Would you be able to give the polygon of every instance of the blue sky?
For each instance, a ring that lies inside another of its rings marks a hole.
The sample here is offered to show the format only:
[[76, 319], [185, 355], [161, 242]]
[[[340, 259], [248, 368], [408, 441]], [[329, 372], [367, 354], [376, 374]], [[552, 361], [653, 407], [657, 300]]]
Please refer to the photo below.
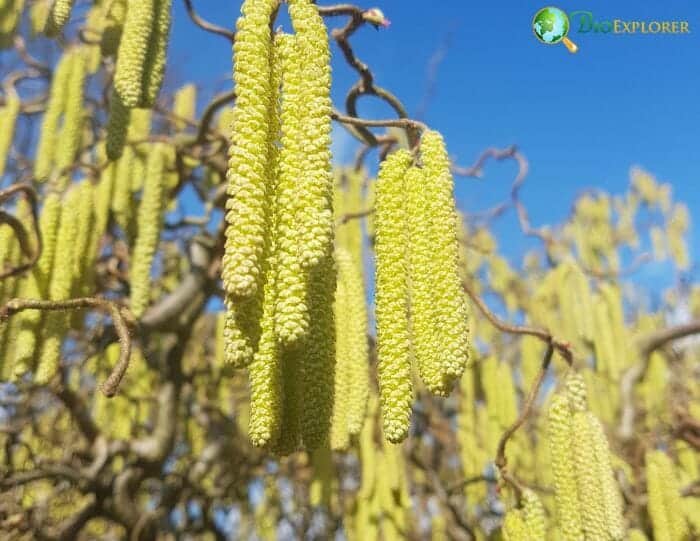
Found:
[[[485, 147], [517, 144], [530, 162], [531, 171], [522, 194], [536, 225], [563, 220], [576, 194], [592, 186], [619, 193], [627, 187], [629, 167], [637, 164], [673, 185], [675, 198], [686, 202], [696, 220], [700, 219], [700, 54], [700, 3], [693, 0], [668, 0], [664, 2], [604, 1], [560, 1], [556, 5], [566, 11], [591, 10], [597, 20], [687, 20], [692, 33], [684, 35], [609, 35], [578, 32], [574, 23], [569, 36], [579, 45], [579, 53], [572, 55], [561, 45], [542, 45], [534, 38], [530, 25], [534, 13], [547, 3], [521, 2], [488, 2], [379, 0], [361, 7], [380, 7], [393, 24], [387, 30], [361, 29], [351, 41], [358, 55], [370, 65], [378, 83], [396, 93], [414, 116], [425, 97], [429, 59], [449, 41], [436, 75], [434, 93], [423, 120], [444, 134], [451, 154], [463, 165], [470, 164]], [[230, 87], [231, 56], [226, 41], [192, 26], [180, 2], [176, 0], [175, 23], [170, 54], [175, 66], [168, 75], [172, 84], [195, 80], [203, 89], [218, 90]], [[505, 198], [515, 169], [514, 163], [490, 164], [482, 181], [459, 179], [457, 193], [461, 207], [475, 212]], [[230, 28], [237, 17], [240, 1], [194, 0], [195, 7], [205, 18]], [[495, 228], [502, 246], [513, 255], [521, 254], [524, 243], [511, 212]], [[334, 100], [339, 104], [356, 77], [334, 45]], [[388, 108], [369, 97], [360, 102], [360, 115], [381, 118], [391, 114]], [[336, 160], [352, 156], [352, 143], [338, 130]], [[691, 237], [692, 256], [697, 261], [699, 236], [696, 230]], [[330, 26], [341, 24], [345, 18], [329, 19]]]

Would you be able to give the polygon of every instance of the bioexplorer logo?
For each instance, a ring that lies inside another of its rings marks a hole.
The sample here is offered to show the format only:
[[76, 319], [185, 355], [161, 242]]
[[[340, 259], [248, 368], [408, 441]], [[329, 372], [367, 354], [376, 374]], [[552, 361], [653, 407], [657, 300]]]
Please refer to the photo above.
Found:
[[561, 43], [565, 45], [569, 52], [574, 53], [578, 52], [578, 47], [568, 36], [571, 29], [579, 34], [591, 33], [596, 34], [688, 34], [692, 32], [688, 20], [629, 20], [616, 18], [600, 20], [595, 17], [593, 12], [580, 10], [567, 13], [557, 7], [549, 6], [538, 10], [532, 21], [532, 28], [535, 35], [540, 42], [551, 45]]

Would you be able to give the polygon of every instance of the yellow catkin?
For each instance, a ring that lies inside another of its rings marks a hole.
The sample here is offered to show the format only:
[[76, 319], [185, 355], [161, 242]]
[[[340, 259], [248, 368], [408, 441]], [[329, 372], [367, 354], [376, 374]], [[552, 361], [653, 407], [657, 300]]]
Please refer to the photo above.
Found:
[[610, 539], [615, 540], [624, 540], [625, 530], [623, 515], [623, 505], [621, 493], [616, 481], [611, 461], [611, 454], [602, 424], [592, 412], [585, 412], [593, 445], [595, 457], [595, 474], [598, 478], [600, 483], [605, 514], [606, 529]]
[[81, 291], [80, 284], [81, 278], [88, 273], [89, 266], [92, 262], [92, 255], [90, 251], [90, 240], [95, 222], [95, 216], [93, 202], [94, 193], [93, 184], [88, 180], [83, 180], [77, 188], [80, 202], [78, 211], [77, 226], [77, 236], [73, 247], [74, 257], [73, 275], [76, 279], [73, 285], [73, 291], [77, 297]]
[[50, 36], [55, 36], [59, 34], [67, 22], [70, 16], [74, 1], [75, 0], [55, 0], [50, 8], [46, 24], [46, 34]]
[[175, 117], [174, 125], [176, 130], [181, 131], [185, 129], [188, 125], [188, 121], [193, 122], [195, 117], [196, 109], [197, 90], [195, 85], [191, 83], [185, 85], [175, 93], [173, 107], [173, 113]]
[[3, 127], [0, 133], [0, 179], [4, 175], [8, 156], [12, 145], [15, 131], [15, 127], [20, 110], [21, 100], [15, 91], [7, 93], [5, 105], [0, 110], [0, 123]]
[[257, 291], [260, 277], [265, 239], [268, 228], [271, 190], [268, 177], [272, 148], [268, 145], [269, 127], [277, 108], [276, 94], [271, 87], [272, 63], [272, 52], [269, 22], [272, 12], [278, 7], [275, 0], [246, 0], [241, 7], [242, 16], [238, 19], [236, 41], [234, 45], [234, 80], [237, 97], [231, 135], [232, 141], [229, 152], [226, 243], [222, 263], [222, 278], [226, 292], [239, 297], [250, 297]]
[[58, 143], [59, 120], [66, 107], [73, 63], [71, 53], [66, 53], [60, 59], [54, 73], [46, 109], [43, 117], [34, 164], [34, 173], [36, 180], [41, 181], [48, 179], [52, 171]]
[[60, 170], [64, 170], [72, 165], [81, 146], [83, 131], [83, 121], [85, 113], [83, 101], [86, 73], [86, 52], [82, 47], [74, 49], [69, 53], [71, 65], [70, 72], [70, 78], [67, 85], [62, 126], [57, 142], [56, 157], [56, 167]]
[[544, 508], [538, 496], [531, 489], [524, 489], [522, 494], [523, 512], [525, 524], [528, 534], [527, 538], [534, 541], [546, 539], [546, 521]]
[[630, 529], [628, 533], [628, 541], [648, 541], [648, 539], [644, 532], [640, 530], [635, 528], [636, 529]]
[[[48, 295], [49, 300], [63, 300], [70, 297], [73, 280], [73, 249], [77, 232], [78, 215], [81, 202], [79, 198], [80, 192], [76, 189], [72, 189], [67, 195], [62, 207], [56, 245], [56, 254], [54, 258], [49, 285]], [[68, 329], [69, 312], [54, 311], [46, 314], [42, 332], [42, 342], [35, 377], [35, 381], [39, 384], [47, 384], [54, 376], [58, 370], [62, 340]]]
[[336, 350], [335, 397], [331, 430], [331, 449], [342, 450], [348, 447], [351, 437], [359, 434], [364, 418], [369, 385], [368, 370], [367, 316], [361, 275], [350, 254], [342, 248], [337, 248], [336, 253], [338, 276], [335, 304]]
[[116, 92], [112, 92], [110, 99], [109, 114], [108, 123], [106, 129], [106, 155], [109, 160], [117, 160], [122, 154], [125, 146], [131, 111], [124, 103], [121, 98]]
[[565, 382], [566, 392], [569, 402], [570, 407], [573, 412], [582, 412], [588, 410], [588, 404], [586, 384], [582, 376], [578, 373], [572, 372], [567, 377]]
[[249, 367], [250, 393], [250, 415], [249, 436], [254, 446], [261, 446], [274, 445], [280, 434], [283, 412], [282, 369], [280, 365], [279, 347], [274, 331], [274, 295], [275, 287], [273, 273], [268, 273], [263, 289], [265, 296], [262, 309], [261, 332], [259, 343]]
[[421, 150], [426, 186], [424, 193], [431, 218], [429, 230], [434, 243], [433, 252], [433, 274], [430, 282], [434, 289], [433, 295], [434, 313], [433, 329], [436, 334], [440, 352], [440, 365], [443, 379], [455, 381], [461, 376], [469, 360], [469, 334], [467, 305], [458, 270], [459, 246], [457, 238], [458, 220], [455, 208], [453, 180], [450, 170], [450, 162], [442, 136], [436, 131], [425, 131], [421, 141]]
[[408, 435], [412, 398], [411, 367], [411, 346], [408, 319], [408, 299], [406, 239], [407, 232], [406, 215], [404, 205], [404, 176], [412, 160], [411, 154], [403, 149], [392, 154], [381, 164], [375, 194], [375, 228], [376, 282], [375, 304], [377, 331], [378, 372], [384, 432], [389, 441], [396, 442], [402, 441]]
[[601, 480], [598, 472], [592, 429], [585, 411], [575, 411], [572, 420], [572, 447], [580, 512], [582, 521], [581, 523], [586, 539], [607, 539], [606, 517]]
[[507, 512], [504, 518], [502, 528], [502, 534], [504, 541], [527, 541], [530, 539], [522, 511], [517, 509], [512, 509]]
[[330, 55], [327, 31], [316, 7], [308, 0], [289, 0], [290, 18], [297, 37], [301, 57], [305, 59], [305, 76], [302, 82], [303, 104], [301, 115], [305, 137], [302, 179], [298, 180], [304, 187], [304, 192], [300, 195], [302, 199], [300, 222], [303, 249], [301, 254], [302, 264], [307, 267], [315, 265], [326, 255], [333, 233], [331, 152], [331, 119], [332, 105], [330, 96], [331, 80]]
[[130, 111], [130, 120], [127, 135], [127, 140], [133, 144], [134, 152], [130, 187], [132, 192], [140, 191], [143, 186], [143, 182], [146, 172], [146, 167], [148, 155], [148, 144], [143, 142], [148, 138], [150, 131], [152, 114], [150, 109], [137, 108]]
[[137, 221], [138, 230], [131, 261], [130, 277], [131, 281], [131, 310], [136, 317], [140, 317], [148, 306], [151, 280], [150, 276], [152, 261], [157, 249], [162, 223], [164, 188], [164, 149], [162, 143], [155, 143], [150, 150], [142, 199], [139, 206]]
[[572, 417], [568, 400], [566, 396], [561, 394], [555, 394], [552, 398], [548, 413], [548, 437], [555, 491], [555, 497], [558, 521], [563, 540], [579, 541], [583, 536], [579, 501], [578, 498], [575, 463], [572, 454], [571, 443], [573, 438], [572, 427]]
[[115, 221], [129, 238], [131, 237], [131, 223], [133, 216], [133, 202], [131, 186], [132, 183], [131, 178], [133, 174], [135, 158], [135, 153], [132, 147], [126, 145], [121, 156], [116, 163], [115, 180], [111, 208], [114, 214]]
[[310, 320], [309, 331], [305, 347], [306, 353], [303, 359], [301, 370], [302, 395], [304, 402], [301, 424], [303, 439], [306, 449], [314, 449], [324, 444], [328, 438], [332, 413], [334, 394], [333, 388], [335, 364], [335, 330], [333, 308], [336, 284], [336, 273], [333, 256], [330, 252], [311, 272], [308, 293]]
[[0, 9], [0, 50], [12, 47], [14, 36], [20, 22], [25, 0], [6, 0]]
[[154, 0], [128, 0], [126, 18], [119, 48], [114, 77], [114, 88], [117, 95], [125, 107], [130, 108], [138, 107], [142, 102], [145, 59], [148, 51], [152, 28], [155, 15]]
[[663, 451], [655, 450], [646, 452], [645, 460], [646, 464], [647, 494], [648, 501], [647, 506], [653, 527], [655, 541], [684, 541], [688, 535], [688, 526], [684, 516], [679, 484], [670, 458]]
[[148, 52], [145, 60], [142, 102], [140, 106], [150, 108], [154, 106], [162, 85], [166, 64], [168, 43], [171, 26], [171, 14], [172, 0], [154, 0], [154, 16], [150, 39], [148, 45]]
[[106, 57], [112, 56], [117, 53], [126, 18], [127, 6], [127, 0], [115, 0], [105, 5], [106, 10], [104, 16], [104, 28], [100, 42], [101, 54]]
[[292, 344], [306, 334], [309, 324], [308, 307], [306, 303], [306, 290], [308, 283], [308, 273], [301, 268], [301, 252], [304, 239], [299, 225], [300, 219], [296, 212], [304, 202], [301, 196], [302, 181], [303, 146], [307, 136], [303, 129], [303, 102], [304, 96], [301, 91], [304, 73], [297, 40], [294, 36], [282, 34], [275, 37], [282, 71], [281, 140], [282, 144], [279, 157], [279, 177], [275, 197], [275, 205], [279, 209], [277, 239], [279, 250], [278, 285], [278, 293], [275, 317], [277, 334], [282, 344]]

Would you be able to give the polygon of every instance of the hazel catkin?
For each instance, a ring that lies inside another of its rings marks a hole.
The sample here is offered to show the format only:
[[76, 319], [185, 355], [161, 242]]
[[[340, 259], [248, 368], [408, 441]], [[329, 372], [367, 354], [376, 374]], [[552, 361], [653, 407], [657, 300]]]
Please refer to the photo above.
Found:
[[402, 149], [392, 154], [381, 164], [375, 191], [375, 229], [376, 282], [375, 304], [377, 331], [378, 374], [382, 411], [384, 432], [390, 442], [401, 442], [408, 435], [412, 397], [411, 366], [411, 346], [408, 317], [407, 255], [405, 251], [407, 244], [407, 227], [404, 203], [404, 177], [412, 161], [411, 153]]
[[171, 26], [171, 18], [172, 0], [154, 0], [154, 14], [147, 54], [144, 60], [143, 89], [140, 107], [149, 108], [154, 106], [162, 85], [166, 66], [167, 50]]
[[137, 235], [131, 259], [130, 277], [131, 281], [131, 311], [138, 318], [143, 314], [148, 304], [150, 296], [150, 275], [152, 262], [158, 245], [162, 223], [163, 200], [164, 194], [164, 152], [163, 143], [155, 143], [150, 150], [142, 198], [139, 207], [137, 221]]
[[70, 17], [71, 11], [73, 6], [74, 0], [54, 0], [49, 11], [46, 23], [46, 34], [49, 36], [55, 36], [59, 34], [67, 22]]
[[225, 218], [227, 223], [225, 248], [222, 263], [222, 278], [227, 292], [238, 297], [250, 297], [257, 291], [262, 265], [262, 258], [269, 216], [267, 211], [271, 192], [266, 175], [269, 169], [270, 148], [267, 142], [271, 117], [276, 109], [275, 102], [276, 95], [271, 88], [271, 65], [272, 49], [269, 20], [278, 3], [273, 0], [246, 0], [241, 7], [242, 15], [237, 22], [237, 33], [234, 48], [234, 79], [237, 98], [232, 127], [232, 142], [229, 153], [227, 213]]
[[11, 149], [15, 131], [16, 122], [20, 111], [21, 101], [16, 92], [12, 91], [7, 94], [5, 104], [0, 110], [0, 125], [4, 127], [0, 132], [0, 179], [4, 175], [8, 156]]

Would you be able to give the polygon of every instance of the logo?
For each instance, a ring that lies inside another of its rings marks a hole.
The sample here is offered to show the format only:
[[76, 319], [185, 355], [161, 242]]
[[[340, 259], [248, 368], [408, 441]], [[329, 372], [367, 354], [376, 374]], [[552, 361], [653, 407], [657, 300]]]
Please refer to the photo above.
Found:
[[532, 24], [533, 31], [538, 40], [549, 45], [563, 43], [571, 53], [576, 53], [579, 47], [567, 37], [570, 27], [569, 19], [566, 13], [562, 9], [550, 6], [541, 9], [536, 13], [533, 19]]
[[599, 20], [595, 18], [593, 13], [589, 11], [573, 11], [568, 14], [556, 7], [550, 6], [538, 10], [532, 21], [532, 28], [535, 35], [540, 42], [550, 45], [563, 43], [571, 53], [577, 52], [578, 46], [568, 37], [572, 20], [575, 24], [576, 33], [609, 34], [653, 34], [687, 34], [691, 32], [689, 22], [684, 20], [626, 20], [618, 18], [610, 20]]

